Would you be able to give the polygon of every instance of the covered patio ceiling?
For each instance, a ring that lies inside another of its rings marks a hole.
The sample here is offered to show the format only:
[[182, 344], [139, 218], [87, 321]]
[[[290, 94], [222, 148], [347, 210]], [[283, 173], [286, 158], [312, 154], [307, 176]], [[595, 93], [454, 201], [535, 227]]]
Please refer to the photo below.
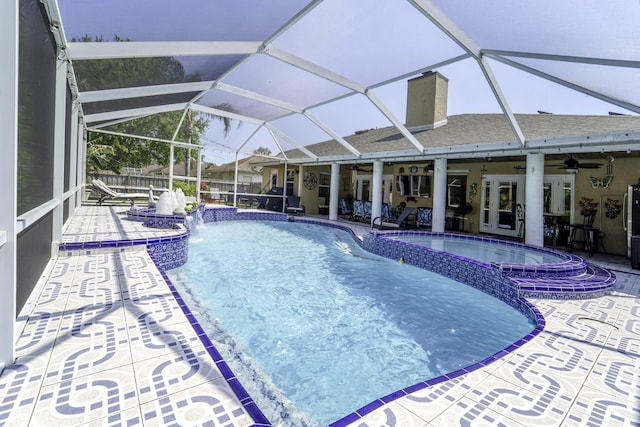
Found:
[[[336, 140], [346, 152], [340, 162], [364, 160], [362, 152], [344, 138], [359, 129], [392, 127], [410, 143], [412, 149], [365, 156], [369, 159], [434, 156], [405, 126], [406, 80], [436, 70], [449, 77], [449, 115], [469, 113], [500, 113], [506, 119], [513, 141], [501, 155], [515, 155], [542, 149], [539, 136], [527, 135], [515, 113], [534, 114], [541, 111], [559, 114], [640, 114], [640, 2], [567, 1], [519, 2], [496, 0], [472, 2], [457, 0], [359, 0], [267, 1], [232, 0], [216, 1], [122, 0], [100, 1], [44, 0], [62, 56], [73, 65], [81, 61], [119, 58], [172, 57], [179, 61], [185, 69], [185, 80], [160, 85], [144, 81], [131, 88], [104, 80], [104, 86], [85, 91], [82, 86], [84, 76], [71, 72], [69, 78], [87, 129], [108, 131], [111, 124], [168, 111], [188, 111], [229, 118], [243, 124], [223, 140], [219, 131], [212, 129], [205, 140], [211, 149], [247, 154], [257, 147], [266, 147], [286, 158], [285, 152], [294, 149], [298, 162], [336, 162], [307, 146], [321, 141]], [[640, 124], [621, 136], [600, 135], [587, 146], [586, 152], [623, 151], [640, 140]], [[580, 138], [564, 137], [556, 152], [570, 152], [581, 143]], [[456, 151], [456, 157], [489, 149], [471, 146]], [[70, 41], [84, 36], [105, 41]], [[114, 35], [127, 42], [113, 41]]]

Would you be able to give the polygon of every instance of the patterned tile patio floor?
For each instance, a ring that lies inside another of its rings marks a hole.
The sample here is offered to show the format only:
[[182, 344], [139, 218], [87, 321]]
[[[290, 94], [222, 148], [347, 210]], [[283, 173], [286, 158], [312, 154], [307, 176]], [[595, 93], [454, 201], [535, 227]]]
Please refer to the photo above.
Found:
[[[39, 296], [18, 340], [16, 361], [0, 375], [0, 425], [13, 426], [101, 425], [152, 426], [176, 425], [253, 426], [250, 396], [239, 399], [223, 376], [225, 366], [215, 362], [144, 248], [132, 247], [61, 253], [39, 291]], [[614, 294], [602, 298], [570, 301], [531, 299], [547, 320], [545, 330], [530, 342], [487, 367], [403, 397], [385, 405], [354, 422], [352, 426], [448, 426], [455, 425], [640, 426], [640, 271], [631, 270], [626, 259], [597, 254], [591, 261], [614, 271], [618, 278]], [[144, 228], [141, 224], [123, 219], [123, 207], [84, 207], [66, 228], [63, 240], [76, 242], [157, 237], [163, 231]], [[356, 233], [368, 232], [366, 227], [356, 226]]]

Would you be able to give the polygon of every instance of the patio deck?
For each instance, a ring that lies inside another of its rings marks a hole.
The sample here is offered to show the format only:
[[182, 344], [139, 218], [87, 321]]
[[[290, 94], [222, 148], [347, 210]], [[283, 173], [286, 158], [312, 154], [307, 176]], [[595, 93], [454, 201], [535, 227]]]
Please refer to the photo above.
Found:
[[[12, 426], [59, 425], [191, 425], [250, 426], [259, 415], [248, 395], [239, 399], [232, 390], [239, 390], [222, 361], [212, 358], [207, 339], [194, 328], [188, 313], [142, 246], [94, 249], [61, 253], [44, 281], [32, 312], [19, 338], [17, 360], [0, 375], [0, 425]], [[640, 426], [640, 272], [631, 270], [627, 259], [598, 254], [589, 261], [614, 271], [618, 278], [614, 294], [595, 299], [565, 301], [530, 299], [546, 318], [546, 329], [533, 340], [485, 368], [387, 403], [351, 424], [358, 427], [371, 426], [530, 425], [569, 426], [587, 425]], [[139, 239], [174, 231], [151, 230], [121, 217], [126, 208], [83, 206], [65, 230], [64, 242]], [[356, 234], [368, 233], [368, 227], [352, 223]]]

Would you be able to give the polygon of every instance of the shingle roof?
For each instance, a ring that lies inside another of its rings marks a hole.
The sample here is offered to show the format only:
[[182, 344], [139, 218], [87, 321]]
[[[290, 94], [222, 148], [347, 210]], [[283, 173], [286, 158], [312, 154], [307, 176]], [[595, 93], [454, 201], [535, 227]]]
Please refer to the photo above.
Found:
[[[514, 149], [521, 149], [503, 114], [464, 114], [449, 117], [446, 125], [431, 129], [413, 132], [414, 137], [427, 149], [454, 146], [508, 142], [514, 143]], [[542, 114], [515, 115], [527, 140], [566, 137], [576, 137], [611, 132], [640, 131], [640, 116], [593, 116]], [[363, 154], [380, 153], [382, 158], [385, 152], [394, 152], [414, 149], [414, 147], [394, 126], [360, 132], [343, 138]], [[332, 156], [346, 156], [351, 153], [334, 140], [329, 140], [307, 146], [307, 149], [321, 157]], [[307, 157], [298, 149], [285, 152], [289, 159], [299, 159]]]
[[[238, 170], [248, 172], [256, 172], [252, 169], [261, 161], [264, 161], [264, 157], [256, 156], [252, 156], [244, 158], [238, 159]], [[231, 171], [235, 171], [235, 160], [218, 166], [212, 165], [207, 166], [206, 170], [209, 172], [217, 171], [215, 172]]]

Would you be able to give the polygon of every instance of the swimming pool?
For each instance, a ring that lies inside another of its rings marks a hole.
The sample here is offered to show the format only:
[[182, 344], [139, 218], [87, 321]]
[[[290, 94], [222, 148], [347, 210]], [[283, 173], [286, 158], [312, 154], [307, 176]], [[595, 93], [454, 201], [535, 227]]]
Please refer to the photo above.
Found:
[[438, 275], [366, 252], [344, 231], [315, 225], [283, 222], [230, 221], [208, 225], [191, 238], [188, 264], [168, 273], [172, 281], [213, 341], [259, 406], [275, 424], [294, 425], [327, 424], [378, 398], [398, 390], [485, 359], [531, 332], [535, 325], [515, 310], [500, 301], [474, 289]]
[[566, 261], [566, 257], [558, 253], [543, 249], [530, 247], [515, 243], [486, 238], [473, 238], [463, 235], [444, 233], [410, 233], [386, 234], [385, 238], [411, 243], [436, 250], [478, 261], [486, 264], [497, 263], [514, 263], [528, 265], [558, 263]]

